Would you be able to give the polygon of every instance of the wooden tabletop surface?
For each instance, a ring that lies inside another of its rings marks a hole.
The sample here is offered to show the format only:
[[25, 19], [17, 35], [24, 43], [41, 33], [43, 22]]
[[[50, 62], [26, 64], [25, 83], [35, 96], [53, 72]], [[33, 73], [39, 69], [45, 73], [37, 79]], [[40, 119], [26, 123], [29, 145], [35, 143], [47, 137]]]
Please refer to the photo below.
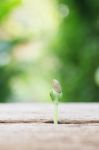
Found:
[[87, 104], [81, 103], [75, 103], [60, 104], [59, 109], [59, 124], [54, 126], [53, 121], [53, 105], [51, 104], [39, 104], [35, 103], [25, 104], [17, 104], [13, 103], [15, 104], [0, 104], [0, 150], [99, 150], [99, 104], [97, 103], [85, 103]]

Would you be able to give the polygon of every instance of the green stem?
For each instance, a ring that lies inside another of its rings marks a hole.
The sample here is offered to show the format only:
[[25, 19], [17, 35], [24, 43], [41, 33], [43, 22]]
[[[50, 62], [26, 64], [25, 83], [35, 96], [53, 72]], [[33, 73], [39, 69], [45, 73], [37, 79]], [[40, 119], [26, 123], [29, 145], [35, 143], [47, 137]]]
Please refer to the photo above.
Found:
[[58, 124], [58, 102], [56, 100], [54, 103], [54, 124]]

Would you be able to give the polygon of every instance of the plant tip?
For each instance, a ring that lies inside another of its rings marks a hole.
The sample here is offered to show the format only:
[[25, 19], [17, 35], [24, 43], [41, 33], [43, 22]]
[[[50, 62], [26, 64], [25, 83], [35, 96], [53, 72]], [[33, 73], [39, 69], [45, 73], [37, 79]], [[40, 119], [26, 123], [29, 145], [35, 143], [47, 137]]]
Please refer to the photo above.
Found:
[[61, 86], [58, 80], [54, 79], [52, 81], [52, 87], [57, 93], [61, 93], [62, 92], [61, 87]]

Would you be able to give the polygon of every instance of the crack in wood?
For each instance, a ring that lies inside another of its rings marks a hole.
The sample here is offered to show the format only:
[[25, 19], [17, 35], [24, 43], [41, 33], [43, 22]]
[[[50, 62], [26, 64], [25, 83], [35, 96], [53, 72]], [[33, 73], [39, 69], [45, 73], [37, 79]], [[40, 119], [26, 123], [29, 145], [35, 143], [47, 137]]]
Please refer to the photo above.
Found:
[[[54, 124], [53, 120], [0, 120], [0, 124], [1, 123], [7, 124], [5, 123], [10, 124], [24, 123], [32, 123], [43, 124], [41, 123], [50, 124]], [[79, 124], [77, 125], [82, 124], [82, 125], [85, 124], [99, 124], [99, 120], [60, 120], [59, 119], [58, 124]]]
[[[57, 122], [59, 123], [57, 124], [98, 124], [99, 122], [99, 120], [82, 120], [84, 121], [76, 120], [62, 120]], [[49, 123], [53, 124], [53, 121], [51, 120], [47, 121], [44, 121], [44, 123]]]

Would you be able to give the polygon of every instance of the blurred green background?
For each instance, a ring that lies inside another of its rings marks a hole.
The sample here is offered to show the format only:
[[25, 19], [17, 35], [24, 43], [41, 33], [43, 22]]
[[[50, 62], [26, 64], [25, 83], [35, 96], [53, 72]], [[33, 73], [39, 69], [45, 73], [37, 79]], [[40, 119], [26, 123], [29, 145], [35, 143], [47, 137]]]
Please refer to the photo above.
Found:
[[51, 80], [54, 78], [58, 79], [62, 85], [63, 91], [63, 97], [62, 101], [66, 102], [70, 101], [79, 102], [91, 102], [89, 101], [95, 102], [99, 101], [99, 2], [95, 0], [56, 0], [0, 0], [0, 102], [28, 102], [35, 101], [50, 102], [49, 91], [51, 87]]

